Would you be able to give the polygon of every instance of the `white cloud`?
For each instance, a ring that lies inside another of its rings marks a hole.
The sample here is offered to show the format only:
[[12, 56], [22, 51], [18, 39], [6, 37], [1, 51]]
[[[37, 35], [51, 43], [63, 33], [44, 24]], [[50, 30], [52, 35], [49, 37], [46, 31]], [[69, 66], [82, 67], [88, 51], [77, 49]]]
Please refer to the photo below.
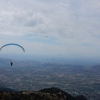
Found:
[[[99, 19], [99, 15], [100, 15], [98, 10], [100, 9], [99, 3], [99, 1], [98, 0], [94, 2], [89, 0], [90, 1], [78, 1], [80, 0], [74, 1], [73, 0], [69, 1], [64, 0], [62, 1], [58, 0], [54, 1], [44, 1], [46, 0], [38, 1], [34, 0], [33, 3], [31, 0], [30, 2], [26, 0], [24, 2], [23, 0], [14, 2], [15, 1], [10, 0], [10, 3], [3, 2], [3, 6], [5, 6], [0, 8], [2, 8], [0, 16], [0, 28], [2, 32], [2, 34], [6, 34], [6, 30], [9, 34], [12, 33], [15, 35], [20, 34], [26, 34], [30, 33], [34, 34], [37, 33], [41, 35], [41, 33], [53, 35], [51, 36], [56, 36], [58, 35], [62, 37], [80, 36], [80, 34], [83, 36], [87, 36], [88, 33], [89, 35], [91, 31], [93, 35], [95, 31], [95, 34], [99, 35], [99, 28], [96, 26], [100, 25], [100, 23], [98, 23]], [[28, 6], [29, 7], [27, 9], [26, 6]], [[28, 2], [28, 5], [27, 4]]]
[[[6, 38], [6, 35], [12, 37], [10, 36], [29, 37], [27, 36], [35, 38], [41, 36], [39, 37], [43, 37], [47, 36], [50, 38], [56, 38], [55, 42], [62, 43], [60, 44], [66, 46], [64, 47], [60, 46], [56, 47], [53, 47], [57, 45], [56, 44], [51, 46], [50, 44], [46, 44], [51, 51], [57, 51], [57, 49], [62, 48], [59, 50], [65, 53], [67, 49], [69, 52], [67, 53], [77, 52], [77, 55], [80, 51], [80, 54], [88, 52], [95, 47], [96, 48], [99, 50], [98, 46], [100, 42], [98, 38], [100, 37], [100, 11], [100, 1], [98, 0], [72, 0], [62, 0], [64, 1], [58, 0], [30, 0], [32, 1], [24, 0], [19, 0], [15, 1], [13, 0], [5, 1], [7, 0], [2, 0], [0, 4], [0, 35], [4, 35]], [[83, 43], [92, 44], [94, 46], [89, 48], [85, 47], [79, 46], [81, 44], [85, 44]], [[41, 44], [40, 42], [39, 47], [42, 48], [43, 46], [42, 42]], [[56, 49], [51, 50], [51, 47]], [[96, 52], [96, 50], [92, 51], [92, 52]], [[86, 52], [85, 49], [85, 48], [86, 48]]]

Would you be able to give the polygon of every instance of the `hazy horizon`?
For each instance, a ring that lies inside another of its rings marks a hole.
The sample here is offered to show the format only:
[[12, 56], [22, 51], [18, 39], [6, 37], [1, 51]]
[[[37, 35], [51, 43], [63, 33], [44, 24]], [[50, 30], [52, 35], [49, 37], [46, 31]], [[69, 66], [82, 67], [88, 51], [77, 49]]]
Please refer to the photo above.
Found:
[[48, 56], [33, 54], [35, 55], [21, 55], [7, 54], [1, 54], [0, 57], [1, 58], [14, 60], [23, 61], [33, 61], [45, 63], [61, 64], [65, 64], [76, 65], [99, 65], [100, 63], [100, 59], [98, 58], [94, 59], [96, 58], [82, 58], [76, 57], [78, 58], [74, 57], [64, 57], [58, 56], [60, 57], [56, 56]]

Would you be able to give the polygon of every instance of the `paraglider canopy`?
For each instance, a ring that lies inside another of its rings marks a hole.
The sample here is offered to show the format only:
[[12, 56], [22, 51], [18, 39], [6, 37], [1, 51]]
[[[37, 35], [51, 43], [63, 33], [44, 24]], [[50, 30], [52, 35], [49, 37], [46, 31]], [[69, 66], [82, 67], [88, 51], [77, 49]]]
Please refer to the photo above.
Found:
[[[15, 43], [8, 43], [10, 44], [6, 44], [1, 47], [0, 50], [0, 52], [2, 48], [6, 46], [12, 45], [20, 47], [25, 53], [25, 49], [20, 45]], [[13, 65], [13, 62], [10, 62], [11, 66]]]
[[20, 45], [15, 43], [8, 43], [10, 44], [6, 44], [1, 47], [0, 50], [0, 52], [2, 48], [6, 46], [13, 45], [17, 46], [21, 48], [22, 48], [22, 49], [25, 53], [25, 49]]

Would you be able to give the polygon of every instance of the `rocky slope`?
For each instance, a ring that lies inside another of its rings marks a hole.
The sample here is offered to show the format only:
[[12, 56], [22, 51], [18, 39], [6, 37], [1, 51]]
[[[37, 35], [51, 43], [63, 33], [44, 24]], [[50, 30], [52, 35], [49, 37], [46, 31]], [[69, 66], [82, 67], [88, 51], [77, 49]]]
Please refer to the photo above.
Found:
[[1, 91], [0, 94], [0, 100], [87, 100], [83, 95], [75, 97], [74, 97], [62, 90], [54, 87], [50, 88], [43, 89], [39, 91], [28, 92], [26, 91], [18, 92], [14, 92], [8, 91], [10, 92], [6, 91], [8, 92]]

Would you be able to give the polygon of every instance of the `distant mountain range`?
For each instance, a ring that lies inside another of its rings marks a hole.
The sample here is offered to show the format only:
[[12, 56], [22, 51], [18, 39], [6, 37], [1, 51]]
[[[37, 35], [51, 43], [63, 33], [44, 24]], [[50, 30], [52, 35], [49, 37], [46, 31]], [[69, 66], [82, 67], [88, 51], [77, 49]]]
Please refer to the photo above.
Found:
[[0, 100], [88, 100], [85, 96], [81, 95], [74, 97], [69, 94], [66, 92], [60, 89], [53, 87], [51, 88], [46, 88], [39, 91], [35, 91], [31, 92], [27, 91], [16, 92], [13, 90], [12, 89], [4, 88], [4, 91], [3, 88], [0, 90]]
[[89, 72], [94, 72], [98, 73], [100, 69], [100, 65], [95, 65], [89, 66], [85, 67], [87, 66], [83, 67], [85, 66], [75, 65], [67, 65], [61, 64], [47, 63], [43, 63], [30, 60], [21, 61], [17, 60], [6, 59], [4, 58], [0, 58], [0, 68], [8, 67], [12, 66], [10, 64], [10, 62], [13, 62], [13, 66], [16, 67], [28, 67], [26, 66], [30, 67], [35, 66], [33, 65], [40, 66], [48, 67], [48, 66], [52, 68], [52, 70], [56, 70], [61, 72], [65, 72], [67, 70], [69, 72], [84, 72], [89, 71], [87, 72], [91, 71]]
[[23, 67], [32, 66], [36, 64], [36, 65], [40, 65], [42, 63], [38, 62], [29, 60], [22, 61], [16, 60], [7, 59], [3, 58], [0, 58], [0, 67], [7, 67], [11, 66], [10, 63], [11, 62], [13, 62], [13, 66], [16, 67]]

